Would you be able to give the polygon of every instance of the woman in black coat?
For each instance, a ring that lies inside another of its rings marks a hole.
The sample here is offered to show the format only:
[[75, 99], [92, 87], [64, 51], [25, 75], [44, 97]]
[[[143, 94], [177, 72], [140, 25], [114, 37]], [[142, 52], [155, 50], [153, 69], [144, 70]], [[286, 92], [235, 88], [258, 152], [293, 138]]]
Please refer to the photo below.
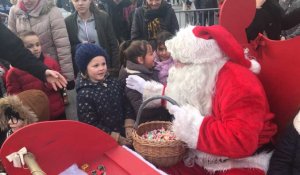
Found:
[[[277, 0], [266, 0], [262, 5], [257, 7], [255, 16], [252, 22], [248, 28], [246, 30], [248, 41], [254, 40], [258, 35], [260, 33], [267, 35], [268, 38], [274, 40], [280, 40], [281, 38], [281, 34], [282, 30], [286, 30], [291, 28], [295, 26], [300, 23], [300, 8], [298, 8], [287, 14], [286, 13], [285, 15], [283, 10], [280, 6]], [[256, 0], [257, 2], [260, 1], [264, 1], [262, 0]]]
[[268, 173], [268, 175], [299, 175], [300, 173], [300, 119], [300, 111], [295, 118], [293, 122], [287, 129], [285, 134], [283, 135], [282, 140], [280, 140], [277, 146], [271, 159], [269, 168]]
[[170, 4], [163, 0], [159, 0], [159, 2], [155, 1], [146, 0], [144, 5], [136, 9], [133, 19], [133, 21], [131, 29], [131, 39], [134, 40], [146, 40], [148, 41], [155, 40], [158, 33], [163, 30], [167, 31], [174, 35], [179, 30], [179, 26], [174, 10]]

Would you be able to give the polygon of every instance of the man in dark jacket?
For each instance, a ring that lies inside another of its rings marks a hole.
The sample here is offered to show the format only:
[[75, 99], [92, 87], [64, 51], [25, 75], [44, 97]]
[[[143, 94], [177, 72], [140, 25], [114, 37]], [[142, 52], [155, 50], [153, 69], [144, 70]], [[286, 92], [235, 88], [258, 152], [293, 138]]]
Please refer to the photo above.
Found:
[[11, 63], [12, 66], [28, 72], [43, 81], [47, 81], [47, 82], [51, 83], [54, 89], [57, 90], [58, 87], [61, 88], [65, 87], [67, 83], [65, 78], [59, 73], [55, 71], [51, 70], [47, 67], [41, 62], [36, 59], [34, 55], [32, 55], [30, 51], [25, 48], [22, 41], [5, 26], [3, 25], [5, 24], [0, 23], [0, 58], [7, 61]]
[[151, 41], [156, 39], [156, 35], [161, 31], [167, 31], [174, 35], [179, 30], [179, 26], [174, 10], [171, 5], [166, 2], [167, 1], [162, 0], [158, 3], [153, 5], [148, 2], [150, 0], [147, 0], [147, 1], [143, 6], [136, 9], [133, 19], [131, 30], [131, 39], [134, 40], [146, 40]]

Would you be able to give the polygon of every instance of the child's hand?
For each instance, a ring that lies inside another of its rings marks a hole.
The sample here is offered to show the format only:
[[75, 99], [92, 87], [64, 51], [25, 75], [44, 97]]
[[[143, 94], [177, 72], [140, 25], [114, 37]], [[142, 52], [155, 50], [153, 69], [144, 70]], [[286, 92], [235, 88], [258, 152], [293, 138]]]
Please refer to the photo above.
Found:
[[128, 139], [132, 139], [133, 135], [133, 132], [136, 130], [132, 127], [127, 127], [126, 129], [125, 127], [126, 138]]
[[132, 135], [134, 130], [136, 129], [133, 128], [135, 121], [136, 120], [130, 119], [125, 119], [125, 125], [124, 123], [125, 130], [126, 138], [131, 139], [132, 139]]
[[132, 144], [132, 139], [130, 139], [120, 136], [118, 140], [118, 143], [121, 145], [131, 146]]

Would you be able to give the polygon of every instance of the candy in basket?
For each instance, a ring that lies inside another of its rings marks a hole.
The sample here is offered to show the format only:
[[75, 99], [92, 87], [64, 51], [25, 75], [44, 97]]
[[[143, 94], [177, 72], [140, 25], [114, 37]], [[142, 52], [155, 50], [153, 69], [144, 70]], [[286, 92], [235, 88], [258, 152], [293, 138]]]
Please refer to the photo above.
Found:
[[[166, 96], [155, 96], [144, 101], [140, 107], [137, 115], [137, 119], [135, 125], [136, 130], [133, 133], [133, 143], [134, 149], [146, 159], [155, 165], [159, 167], [169, 167], [179, 162], [183, 157], [187, 150], [184, 142], [170, 137], [174, 137], [172, 135], [171, 127], [172, 123], [165, 121], [154, 121], [143, 123], [138, 126], [141, 116], [142, 111], [149, 102], [154, 100], [161, 99], [166, 100], [175, 105], [178, 105], [174, 100]], [[150, 139], [144, 135], [154, 133], [155, 135], [158, 131], [160, 135], [161, 134], [159, 139]]]

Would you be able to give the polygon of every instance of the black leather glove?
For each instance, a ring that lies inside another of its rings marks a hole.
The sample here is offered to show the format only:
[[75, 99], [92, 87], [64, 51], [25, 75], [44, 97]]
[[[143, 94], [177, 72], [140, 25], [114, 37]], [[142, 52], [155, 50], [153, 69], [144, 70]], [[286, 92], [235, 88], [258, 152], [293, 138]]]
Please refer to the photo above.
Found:
[[73, 90], [75, 87], [75, 82], [73, 79], [72, 81], [68, 81], [67, 84], [67, 85], [66, 89], [69, 90]]

